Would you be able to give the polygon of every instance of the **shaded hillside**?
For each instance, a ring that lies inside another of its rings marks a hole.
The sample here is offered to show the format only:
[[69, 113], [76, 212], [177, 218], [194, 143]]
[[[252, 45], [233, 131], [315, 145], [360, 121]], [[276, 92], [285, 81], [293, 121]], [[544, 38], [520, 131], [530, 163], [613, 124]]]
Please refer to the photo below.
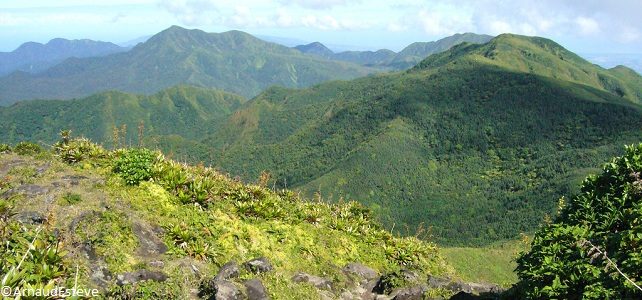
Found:
[[35, 73], [43, 71], [59, 63], [68, 58], [73, 57], [79, 58], [103, 56], [115, 53], [127, 51], [127, 48], [121, 47], [115, 44], [107, 42], [95, 41], [86, 39], [78, 40], [70, 40], [59, 38], [50, 40], [47, 44], [32, 42], [25, 43], [11, 52], [0, 52], [0, 77], [15, 71], [22, 71], [30, 73]]
[[[311, 194], [318, 191], [326, 197], [356, 199], [371, 207], [388, 224], [403, 232], [406, 224], [412, 233], [421, 223], [443, 244], [483, 244], [500, 239], [513, 238], [521, 232], [533, 230], [547, 213], [551, 213], [558, 197], [570, 193], [574, 185], [596, 164], [615, 153], [623, 144], [641, 139], [642, 113], [634, 95], [630, 93], [640, 77], [592, 66], [549, 40], [502, 34], [486, 45], [461, 45], [441, 54], [431, 56], [414, 69], [401, 73], [373, 76], [346, 82], [331, 82], [303, 90], [269, 89], [243, 106], [204, 143], [217, 149], [209, 154], [222, 169], [251, 180], [265, 170], [271, 171], [279, 186], [295, 187]], [[622, 88], [623, 94], [604, 85], [600, 77]]]
[[50, 99], [65, 99], [84, 96], [106, 90], [115, 90], [140, 93], [153, 93], [165, 88], [179, 84], [187, 84], [221, 89], [248, 97], [255, 95], [267, 87], [273, 85], [280, 85], [288, 87], [304, 87], [328, 80], [352, 78], [369, 74], [372, 70], [350, 63], [329, 61], [304, 55], [293, 49], [260, 40], [248, 34], [238, 31], [231, 31], [223, 33], [208, 33], [198, 30], [189, 30], [174, 26], [157, 34], [144, 43], [138, 45], [128, 52], [98, 58], [70, 59], [40, 74], [15, 73], [7, 77], [0, 78], [0, 105], [7, 105], [19, 100], [39, 98]]

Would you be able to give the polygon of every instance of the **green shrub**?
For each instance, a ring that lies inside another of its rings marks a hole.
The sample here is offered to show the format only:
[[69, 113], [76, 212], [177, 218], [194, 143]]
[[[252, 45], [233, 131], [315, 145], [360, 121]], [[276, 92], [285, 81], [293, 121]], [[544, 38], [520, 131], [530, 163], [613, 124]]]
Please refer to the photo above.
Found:
[[538, 230], [534, 237], [530, 251], [520, 255], [516, 271], [521, 281], [519, 285], [525, 299], [642, 299], [642, 291], [636, 287], [624, 275], [640, 285], [642, 280], [642, 145], [626, 147], [625, 156], [615, 158], [604, 166], [601, 174], [597, 176], [589, 176], [583, 183], [580, 192], [571, 199], [568, 205], [560, 205], [561, 211], [556, 220]]
[[64, 138], [64, 139], [55, 144], [54, 147], [56, 154], [65, 162], [70, 164], [77, 163], [90, 158], [101, 158], [105, 156], [105, 151], [99, 146], [84, 138], [80, 138], [71, 140]]
[[145, 181], [151, 179], [153, 174], [153, 169], [159, 155], [160, 154], [147, 149], [129, 149], [118, 152], [113, 167], [113, 172], [120, 175], [128, 185], [138, 185], [141, 181]]
[[20, 142], [14, 147], [13, 151], [16, 153], [20, 155], [34, 155], [42, 152], [43, 151], [41, 147], [37, 144], [30, 142]]
[[0, 144], [0, 153], [7, 153], [11, 152], [11, 148], [10, 145], [6, 144]]

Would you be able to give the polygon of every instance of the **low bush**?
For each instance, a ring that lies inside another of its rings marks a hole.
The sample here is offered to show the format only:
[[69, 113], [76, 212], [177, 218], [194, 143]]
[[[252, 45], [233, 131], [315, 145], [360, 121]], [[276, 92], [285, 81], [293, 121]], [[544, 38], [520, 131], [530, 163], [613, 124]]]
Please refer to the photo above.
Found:
[[30, 142], [19, 142], [13, 149], [14, 152], [20, 155], [34, 155], [42, 152], [43, 151], [42, 147], [37, 144]]
[[129, 149], [116, 152], [116, 156], [112, 170], [121, 177], [123, 178], [128, 185], [138, 185], [141, 181], [146, 181], [152, 178], [154, 165], [157, 161], [159, 154], [147, 149]]

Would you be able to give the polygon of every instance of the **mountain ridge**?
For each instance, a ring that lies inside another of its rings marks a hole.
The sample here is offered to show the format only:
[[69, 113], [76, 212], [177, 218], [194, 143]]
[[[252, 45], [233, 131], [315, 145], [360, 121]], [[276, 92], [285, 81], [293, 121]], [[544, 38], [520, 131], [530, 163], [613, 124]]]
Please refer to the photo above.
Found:
[[459, 33], [431, 42], [416, 42], [409, 45], [397, 53], [391, 50], [385, 49], [381, 49], [374, 51], [344, 51], [335, 53], [320, 42], [315, 42], [294, 47], [301, 52], [326, 58], [357, 63], [367, 66], [372, 66], [395, 70], [403, 70], [411, 67], [418, 63], [425, 58], [432, 54], [444, 51], [451, 47], [463, 42], [482, 43], [488, 42], [493, 36], [466, 32], [468, 33]]
[[263, 89], [271, 85], [282, 85], [292, 87], [303, 87], [329, 80], [356, 78], [376, 71], [352, 63], [329, 61], [304, 55], [297, 51], [280, 45], [263, 41], [241, 31], [230, 31], [222, 33], [207, 33], [200, 30], [189, 30], [176, 26], [172, 26], [126, 52], [99, 58], [69, 59], [40, 74], [33, 75], [17, 73], [0, 79], [0, 104], [6, 105], [16, 101], [38, 98], [50, 98], [66, 99], [83, 96], [104, 90], [118, 89], [125, 92], [150, 93], [178, 84], [185, 84], [217, 88], [249, 97], [259, 93]]

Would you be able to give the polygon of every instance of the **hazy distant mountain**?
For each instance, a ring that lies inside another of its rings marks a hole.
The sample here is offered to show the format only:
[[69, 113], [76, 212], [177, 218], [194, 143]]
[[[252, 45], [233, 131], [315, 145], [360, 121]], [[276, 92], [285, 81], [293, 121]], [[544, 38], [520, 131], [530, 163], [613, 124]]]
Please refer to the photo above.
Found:
[[142, 36], [134, 39], [119, 43], [120, 46], [122, 47], [131, 48], [139, 44], [139, 43], [143, 43], [150, 39], [153, 36], [151, 35], [145, 35], [147, 36]]
[[333, 79], [348, 79], [366, 75], [376, 70], [346, 62], [331, 61], [303, 54], [296, 50], [272, 43], [266, 42], [241, 31], [232, 31], [221, 33], [209, 33], [199, 30], [187, 30], [176, 25], [157, 34], [144, 43], [139, 44], [130, 51], [98, 58], [70, 59], [40, 74], [15, 73], [0, 79], [0, 105], [6, 105], [19, 100], [39, 98], [52, 99], [65, 99], [84, 96], [104, 90], [118, 90], [126, 92], [153, 93], [165, 88], [179, 84], [185, 84], [218, 88], [248, 97], [256, 95], [268, 86], [277, 85], [288, 87], [304, 87]]
[[579, 54], [591, 62], [599, 65], [605, 68], [611, 68], [615, 67], [619, 65], [623, 65], [635, 70], [638, 74], [642, 74], [642, 53], [635, 54], [635, 53], [628, 54], [608, 53], [603, 53], [599, 54]]
[[294, 47], [296, 49], [302, 52], [307, 54], [311, 54], [319, 56], [330, 59], [332, 59], [335, 54], [334, 52], [321, 43], [319, 42], [315, 42], [305, 45], [301, 45]]
[[319, 56], [324, 58], [351, 62], [367, 66], [375, 66], [383, 68], [400, 70], [410, 68], [425, 58], [432, 54], [442, 52], [454, 46], [463, 42], [482, 44], [487, 42], [494, 37], [487, 35], [480, 35], [472, 33], [466, 33], [462, 34], [457, 34], [432, 42], [417, 42], [408, 46], [398, 53], [387, 49], [381, 49], [377, 51], [347, 51], [335, 53], [323, 44], [316, 42], [305, 45], [296, 46], [295, 49], [307, 54]]
[[36, 73], [42, 71], [71, 57], [75, 57], [79, 58], [103, 56], [128, 50], [128, 49], [109, 42], [94, 41], [88, 39], [76, 40], [69, 40], [60, 38], [56, 38], [45, 44], [34, 42], [28, 42], [23, 44], [15, 50], [11, 52], [0, 52], [0, 76], [5, 75], [17, 70], [32, 73]]

